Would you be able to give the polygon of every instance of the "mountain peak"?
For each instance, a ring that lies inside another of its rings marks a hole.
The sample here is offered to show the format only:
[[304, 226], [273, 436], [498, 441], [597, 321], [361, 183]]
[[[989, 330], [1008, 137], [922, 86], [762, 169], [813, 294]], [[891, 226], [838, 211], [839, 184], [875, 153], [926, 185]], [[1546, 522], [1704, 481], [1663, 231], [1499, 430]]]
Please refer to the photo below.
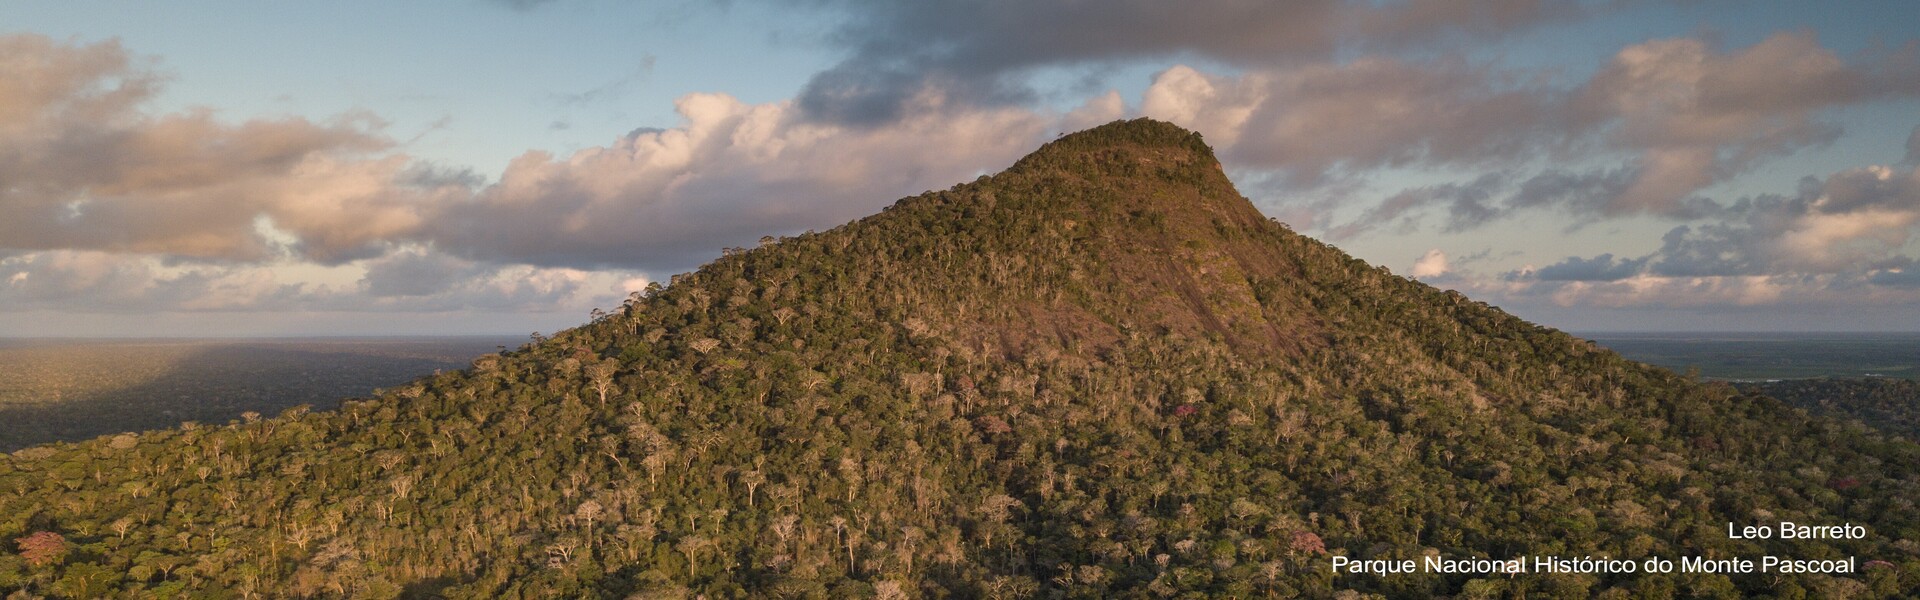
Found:
[[[1125, 167], [1129, 162], [1113, 160], [1124, 156], [1141, 165], [1154, 165], [1157, 158], [1165, 161], [1165, 165], [1193, 166], [1203, 169], [1219, 170], [1219, 164], [1212, 151], [1199, 134], [1170, 123], [1142, 117], [1130, 120], [1118, 120], [1089, 129], [1064, 135], [1033, 152], [1016, 163], [1012, 170], [1019, 171], [1040, 167], [1084, 164], [1102, 167]], [[1102, 169], [1103, 174], [1111, 174], [1109, 169]]]
[[[1111, 348], [1133, 330], [1218, 340], [1248, 360], [1295, 355], [1319, 344], [1320, 329], [1299, 297], [1264, 293], [1271, 282], [1299, 277], [1299, 252], [1316, 252], [1284, 227], [1267, 219], [1251, 202], [1239, 194], [1200, 135], [1169, 123], [1144, 118], [1116, 122], [1059, 137], [995, 176], [902, 201], [858, 227], [833, 232], [861, 239], [881, 239], [870, 228], [917, 231], [912, 246], [936, 254], [967, 255], [986, 263], [958, 270], [967, 273], [1002, 261], [1033, 266], [1020, 280], [1045, 284], [983, 291], [965, 282], [942, 281], [929, 287], [967, 291], [959, 297], [995, 297], [988, 314], [954, 333], [974, 348], [985, 342], [1012, 356], [1047, 340], [1076, 339], [1086, 348]], [[915, 267], [917, 273], [952, 273], [951, 265], [927, 264]], [[1057, 284], [1064, 293], [1027, 294], [1027, 288], [1047, 289]], [[1035, 323], [1057, 330], [1035, 337]]]
[[1066, 134], [1036, 150], [1035, 154], [1064, 151], [1080, 151], [1122, 145], [1183, 149], [1211, 156], [1211, 152], [1200, 134], [1168, 122], [1143, 117], [1129, 120], [1118, 120], [1080, 131]]
[[1094, 213], [1117, 212], [1165, 223], [1180, 234], [1207, 236], [1220, 227], [1245, 230], [1267, 226], [1267, 218], [1237, 191], [1212, 151], [1199, 134], [1163, 121], [1143, 118], [1117, 121], [1060, 137], [1026, 156], [995, 178], [1001, 187], [1045, 192], [1024, 194], [1021, 201], [1001, 204]]

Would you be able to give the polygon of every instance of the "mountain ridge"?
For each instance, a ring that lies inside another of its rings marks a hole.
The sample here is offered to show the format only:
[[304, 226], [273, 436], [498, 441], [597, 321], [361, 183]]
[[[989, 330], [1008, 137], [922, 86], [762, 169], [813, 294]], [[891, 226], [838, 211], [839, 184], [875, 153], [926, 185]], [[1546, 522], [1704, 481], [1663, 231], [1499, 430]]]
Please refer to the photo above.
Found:
[[[1920, 491], [1920, 448], [1719, 386], [1697, 384], [1453, 293], [1389, 274], [1262, 216], [1227, 180], [1200, 137], [1174, 126], [1140, 119], [1062, 137], [996, 175], [901, 200], [875, 216], [727, 255], [569, 331], [329, 411], [48, 446], [0, 462], [0, 536], [62, 551], [0, 555], [0, 586], [83, 598], [97, 590], [309, 597], [1115, 597], [1328, 597], [1351, 591], [1392, 597], [1846, 595], [1893, 597], [1917, 591], [1920, 529], [1907, 498]], [[1886, 562], [1865, 573], [1770, 578], [1699, 574], [1492, 577], [1431, 572], [1379, 577], [1331, 574], [1328, 556], [1412, 560], [1430, 553], [1501, 558], [1526, 554], [1855, 556]], [[1764, 519], [1867, 523], [1870, 539], [1814, 543], [1726, 539], [1724, 523]]]

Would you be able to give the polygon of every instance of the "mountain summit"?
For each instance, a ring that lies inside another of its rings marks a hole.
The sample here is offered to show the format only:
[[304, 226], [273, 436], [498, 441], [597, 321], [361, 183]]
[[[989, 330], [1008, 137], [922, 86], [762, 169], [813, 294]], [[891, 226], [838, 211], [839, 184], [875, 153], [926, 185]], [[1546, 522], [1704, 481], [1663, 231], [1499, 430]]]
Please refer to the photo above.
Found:
[[[1236, 191], [1199, 135], [1166, 123], [1143, 119], [1115, 123], [1062, 137], [1017, 162], [1006, 174], [901, 201], [888, 211], [833, 233], [892, 248], [897, 267], [917, 272], [905, 276], [937, 286], [972, 285], [964, 294], [943, 294], [932, 303], [994, 300], [973, 308], [990, 313], [983, 329], [977, 322], [954, 328], [956, 334], [998, 333], [1006, 351], [1019, 350], [1033, 334], [1076, 340], [1107, 349], [1122, 336], [1144, 332], [1217, 339], [1250, 356], [1295, 353], [1318, 342], [1317, 326], [1297, 298], [1278, 296], [1277, 282], [1300, 275], [1300, 266], [1276, 241], [1293, 235], [1266, 218]], [[934, 263], [899, 249], [935, 247], [956, 255]], [[895, 241], [883, 231], [900, 226], [916, 231], [915, 239]], [[952, 275], [984, 271], [992, 277], [985, 286]]]
[[[19, 553], [0, 555], [0, 586], [51, 595], [367, 597], [1327, 597], [1351, 591], [1395, 597], [1902, 596], [1920, 591], [1920, 531], [1910, 499], [1920, 494], [1917, 446], [1626, 360], [1586, 342], [1368, 265], [1265, 218], [1233, 188], [1198, 134], [1140, 119], [1064, 136], [994, 176], [909, 198], [849, 225], [736, 250], [577, 328], [332, 410], [30, 448], [0, 462], [0, 537], [15, 540]], [[1373, 566], [1434, 559], [1763, 557], [1853, 562], [1838, 574], [1335, 572], [1335, 556]], [[1728, 536], [1730, 522], [1864, 526], [1857, 539], [1786, 540]]]

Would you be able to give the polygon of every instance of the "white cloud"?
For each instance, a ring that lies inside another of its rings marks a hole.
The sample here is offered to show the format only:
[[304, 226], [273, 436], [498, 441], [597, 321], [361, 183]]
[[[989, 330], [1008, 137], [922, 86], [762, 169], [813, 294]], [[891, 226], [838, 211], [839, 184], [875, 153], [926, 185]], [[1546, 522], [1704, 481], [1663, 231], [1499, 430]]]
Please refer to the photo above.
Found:
[[275, 257], [276, 247], [255, 229], [262, 216], [300, 241], [296, 252], [312, 260], [337, 261], [375, 254], [386, 239], [418, 227], [417, 206], [444, 192], [394, 184], [410, 161], [386, 152], [391, 144], [379, 135], [377, 119], [352, 114], [322, 124], [298, 118], [250, 121], [236, 125], [220, 123], [206, 110], [156, 115], [142, 109], [159, 90], [160, 77], [113, 41], [87, 45], [59, 43], [37, 35], [0, 36], [0, 108], [0, 196], [0, 247], [21, 250], [95, 250], [257, 262]]
[[[617, 299], [649, 278], [627, 268], [680, 269], [763, 235], [829, 227], [876, 210], [893, 199], [1004, 167], [1062, 125], [1120, 117], [1127, 108], [1116, 93], [1097, 98], [1066, 116], [1015, 109], [948, 110], [938, 94], [918, 98], [916, 116], [882, 127], [837, 126], [807, 121], [787, 102], [749, 105], [724, 94], [689, 94], [677, 103], [685, 123], [677, 128], [638, 130], [609, 144], [559, 156], [532, 151], [514, 160], [492, 186], [394, 152], [371, 115], [350, 115], [324, 124], [297, 118], [223, 123], [204, 110], [159, 115], [145, 108], [161, 87], [150, 62], [135, 58], [117, 43], [62, 43], [31, 34], [0, 37], [0, 103], [0, 224], [0, 279], [9, 310], [366, 310], [550, 309], [558, 304]], [[326, 265], [337, 271], [318, 280], [285, 275]]]
[[[467, 199], [439, 205], [420, 235], [442, 250], [475, 260], [586, 267], [620, 265], [660, 270], [689, 266], [727, 246], [746, 245], [763, 235], [829, 227], [879, 209], [895, 198], [969, 179], [977, 172], [1002, 168], [1046, 138], [1059, 118], [1019, 109], [992, 109], [953, 114], [938, 109], [944, 98], [922, 97], [923, 111], [889, 126], [874, 128], [821, 124], [804, 119], [789, 102], [750, 105], [723, 94], [692, 94], [677, 102], [686, 123], [674, 129], [637, 131], [607, 146], [585, 149], [563, 158], [535, 152], [511, 162], [499, 182]], [[1116, 96], [1075, 111], [1073, 118], [1084, 119], [1115, 111]]]
[[[1524, 208], [1554, 206], [1584, 218], [1613, 218], [1649, 214], [1678, 219], [1694, 218], [1723, 207], [1699, 195], [1702, 190], [1748, 172], [1765, 161], [1836, 140], [1842, 129], [1822, 119], [1825, 110], [1884, 99], [1920, 97], [1920, 78], [1910, 73], [1916, 49], [1848, 63], [1808, 34], [1781, 33], [1749, 47], [1724, 52], [1699, 39], [1656, 40], [1623, 48], [1588, 81], [1569, 86], [1552, 83], [1548, 73], [1506, 70], [1449, 57], [1421, 61], [1376, 57], [1255, 69], [1232, 75], [1207, 74], [1183, 65], [1162, 71], [1145, 93], [1141, 112], [1203, 132], [1232, 167], [1277, 175], [1297, 188], [1340, 183], [1397, 168], [1449, 171], [1482, 169], [1477, 178], [1391, 197], [1389, 202], [1416, 200], [1451, 204], [1447, 227], [1472, 226]], [[1449, 187], [1507, 196], [1497, 203], [1475, 199], [1463, 214], [1459, 194], [1431, 193]], [[1425, 205], [1403, 203], [1368, 216], [1388, 220], [1410, 216]], [[1621, 166], [1576, 174], [1559, 165], [1611, 163]], [[1347, 234], [1368, 230], [1380, 222], [1343, 223]], [[1486, 187], [1487, 174], [1510, 175]]]
[[1572, 106], [1576, 124], [1602, 128], [1610, 146], [1638, 154], [1634, 161], [1639, 175], [1604, 208], [1611, 213], [1646, 212], [1669, 214], [1685, 211], [1684, 201], [1695, 191], [1749, 169], [1761, 159], [1789, 154], [1803, 147], [1831, 142], [1842, 133], [1838, 126], [1817, 119], [1821, 109], [1884, 97], [1920, 95], [1912, 78], [1888, 77], [1881, 73], [1889, 63], [1850, 65], [1807, 33], [1779, 33], [1749, 48], [1720, 53], [1699, 39], [1657, 40], [1622, 49], [1607, 67], [1574, 93]]
[[[77, 44], [19, 35], [1, 38], [0, 97], [0, 295], [7, 311], [518, 311], [613, 305], [660, 273], [684, 268], [764, 235], [835, 226], [904, 196], [998, 170], [1057, 133], [1093, 126], [1135, 112], [1118, 92], [1099, 93], [1066, 114], [978, 100], [940, 86], [914, 87], [884, 122], [852, 124], [819, 120], [794, 101], [750, 104], [724, 94], [689, 94], [678, 100], [679, 126], [633, 131], [606, 144], [559, 155], [535, 151], [513, 159], [495, 184], [435, 168], [396, 151], [373, 116], [223, 122], [204, 110], [159, 115], [147, 108], [162, 83], [152, 66], [113, 43]], [[1556, 206], [1589, 219], [1651, 214], [1688, 221], [1659, 252], [1636, 258], [1576, 257], [1505, 280], [1474, 280], [1437, 248], [1416, 259], [1410, 274], [1518, 301], [1564, 306], [1764, 306], [1816, 301], [1900, 302], [1911, 289], [1914, 236], [1920, 223], [1920, 176], [1909, 166], [1849, 170], [1812, 183], [1806, 193], [1718, 204], [1697, 196], [1705, 187], [1839, 134], [1821, 111], [1880, 98], [1916, 96], [1918, 78], [1888, 73], [1898, 59], [1847, 62], [1806, 35], [1782, 34], [1747, 48], [1724, 51], [1698, 40], [1662, 40], [1623, 48], [1591, 80], [1573, 85], [1460, 59], [1367, 58], [1328, 63], [1310, 53], [1228, 76], [1177, 65], [1156, 75], [1136, 111], [1201, 131], [1236, 173], [1286, 189], [1340, 187], [1392, 168], [1465, 170], [1479, 177], [1415, 188], [1376, 201], [1358, 191], [1341, 196], [1360, 218], [1334, 230], [1352, 236], [1446, 211], [1448, 229], [1468, 229], [1524, 207]], [[1553, 171], [1526, 177], [1544, 158], [1623, 165], [1580, 175]]]
[[1554, 108], [1552, 94], [1498, 72], [1453, 60], [1412, 63], [1392, 59], [1367, 58], [1345, 63], [1325, 63], [1232, 76], [1208, 75], [1186, 66], [1176, 66], [1159, 74], [1146, 92], [1141, 112], [1199, 131], [1236, 167], [1274, 170], [1300, 182], [1314, 182], [1329, 175], [1408, 165], [1473, 165], [1525, 156], [1553, 133], [1544, 128]]
[[1795, 196], [1764, 196], [1735, 203], [1714, 221], [1678, 227], [1668, 233], [1659, 249], [1642, 257], [1619, 259], [1608, 253], [1591, 258], [1571, 257], [1543, 268], [1530, 267], [1491, 278], [1456, 283], [1496, 301], [1574, 307], [1661, 309], [1669, 308], [1825, 306], [1833, 307], [1920, 305], [1920, 286], [1914, 286], [1907, 272], [1915, 266], [1914, 241], [1920, 238], [1920, 167], [1874, 167], [1844, 170], [1821, 180], [1807, 178]]
[[1409, 276], [1416, 278], [1437, 278], [1451, 273], [1447, 255], [1438, 248], [1429, 250], [1414, 262]]

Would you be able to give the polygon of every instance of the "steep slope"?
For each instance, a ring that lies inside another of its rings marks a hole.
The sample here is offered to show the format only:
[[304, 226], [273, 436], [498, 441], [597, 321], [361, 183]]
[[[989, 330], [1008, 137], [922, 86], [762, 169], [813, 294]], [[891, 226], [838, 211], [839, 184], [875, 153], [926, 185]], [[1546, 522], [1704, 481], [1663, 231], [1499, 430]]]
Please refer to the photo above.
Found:
[[[737, 250], [580, 328], [332, 411], [27, 449], [0, 464], [0, 536], [23, 539], [20, 554], [0, 555], [0, 585], [83, 598], [108, 589], [282, 596], [619, 597], [627, 594], [723, 597], [1329, 596], [1346, 589], [1404, 597], [1912, 594], [1920, 574], [1920, 530], [1912, 511], [1920, 449], [1717, 386], [1701, 385], [1368, 265], [1266, 219], [1233, 189], [1199, 136], [1143, 119], [1064, 136], [996, 176], [911, 198], [847, 226]], [[1414, 559], [1432, 551], [1448, 556], [1850, 556], [1887, 561], [1853, 575], [1332, 575], [1328, 555]], [[1726, 522], [1865, 523], [1867, 539], [1834, 542], [1726, 539]]]

